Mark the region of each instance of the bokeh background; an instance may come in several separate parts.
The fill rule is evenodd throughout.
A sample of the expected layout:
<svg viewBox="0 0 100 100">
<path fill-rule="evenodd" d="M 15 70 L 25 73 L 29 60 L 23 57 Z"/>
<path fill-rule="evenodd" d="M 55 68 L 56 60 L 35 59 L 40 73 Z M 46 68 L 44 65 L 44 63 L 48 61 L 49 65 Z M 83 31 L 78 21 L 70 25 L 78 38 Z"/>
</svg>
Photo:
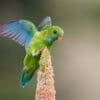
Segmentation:
<svg viewBox="0 0 100 100">
<path fill-rule="evenodd" d="M 57 100 L 100 100 L 100 0 L 0 0 L 0 23 L 6 22 L 10 20 L 21 19 L 26 19 L 31 21 L 35 23 L 36 27 L 45 16 L 51 16 L 53 24 L 59 25 L 63 28 L 65 32 L 64 39 L 62 42 L 56 42 L 54 48 L 52 52 L 52 60 L 54 68 L 55 76 L 55 85 L 57 92 L 56 96 Z M 26 88 L 22 88 L 19 83 L 19 79 L 21 70 L 23 66 L 23 59 L 25 55 L 25 52 L 23 48 L 13 41 L 2 38 L 0 38 L 0 100 L 34 100 L 35 91 L 36 85 L 36 74 L 31 84 L 27 87 Z"/>
</svg>

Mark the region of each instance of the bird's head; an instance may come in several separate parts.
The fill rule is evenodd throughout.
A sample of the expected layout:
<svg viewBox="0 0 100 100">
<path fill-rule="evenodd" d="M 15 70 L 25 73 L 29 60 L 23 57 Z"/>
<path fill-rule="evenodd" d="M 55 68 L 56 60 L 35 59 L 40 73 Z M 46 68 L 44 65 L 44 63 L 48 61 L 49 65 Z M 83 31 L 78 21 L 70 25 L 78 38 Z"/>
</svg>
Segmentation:
<svg viewBox="0 0 100 100">
<path fill-rule="evenodd" d="M 62 40 L 63 38 L 64 33 L 63 29 L 58 26 L 56 26 L 52 25 L 51 17 L 48 16 L 44 19 L 43 20 L 38 26 L 37 29 L 40 31 L 42 31 L 40 32 L 44 34 L 41 34 L 45 41 L 48 41 L 46 42 L 51 43 L 55 41 L 56 40 Z"/>
<path fill-rule="evenodd" d="M 43 28 L 43 29 L 45 36 L 46 41 L 50 42 L 54 42 L 56 40 L 62 40 L 63 38 L 64 33 L 63 29 L 58 26 L 47 26 Z"/>
</svg>

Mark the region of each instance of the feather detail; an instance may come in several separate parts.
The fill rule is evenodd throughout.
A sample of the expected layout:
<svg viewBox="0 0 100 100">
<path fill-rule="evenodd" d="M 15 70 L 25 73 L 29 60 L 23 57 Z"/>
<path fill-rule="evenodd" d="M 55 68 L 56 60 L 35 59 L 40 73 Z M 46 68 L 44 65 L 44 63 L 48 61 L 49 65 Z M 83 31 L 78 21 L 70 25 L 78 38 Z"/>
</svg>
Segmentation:
<svg viewBox="0 0 100 100">
<path fill-rule="evenodd" d="M 34 24 L 26 20 L 18 20 L 16 21 L 12 21 L 6 24 L 0 26 L 0 36 L 8 38 L 13 40 L 17 42 L 24 47 L 25 47 L 26 50 L 27 48 L 27 47 L 30 41 L 33 36 L 37 31 L 37 30 Z"/>
</svg>

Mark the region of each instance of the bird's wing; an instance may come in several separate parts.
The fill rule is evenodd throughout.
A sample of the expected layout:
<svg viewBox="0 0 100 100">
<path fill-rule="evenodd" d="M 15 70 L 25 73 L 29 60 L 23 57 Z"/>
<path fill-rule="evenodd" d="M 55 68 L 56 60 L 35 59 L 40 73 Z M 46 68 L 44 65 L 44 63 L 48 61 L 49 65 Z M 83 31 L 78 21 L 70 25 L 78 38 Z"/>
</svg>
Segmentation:
<svg viewBox="0 0 100 100">
<path fill-rule="evenodd" d="M 33 36 L 37 31 L 37 30 L 34 24 L 29 21 L 25 20 L 18 20 L 16 21 L 12 21 L 6 24 L 0 26 L 0 36 L 4 37 L 9 38 L 17 42 L 24 47 L 26 48 L 24 49 L 26 49 L 30 41 Z"/>
<path fill-rule="evenodd" d="M 37 29 L 40 31 L 43 27 L 47 25 L 47 26 L 51 26 L 52 25 L 51 18 L 52 17 L 47 16 L 47 17 L 43 19 L 41 23 L 37 26 Z"/>
</svg>

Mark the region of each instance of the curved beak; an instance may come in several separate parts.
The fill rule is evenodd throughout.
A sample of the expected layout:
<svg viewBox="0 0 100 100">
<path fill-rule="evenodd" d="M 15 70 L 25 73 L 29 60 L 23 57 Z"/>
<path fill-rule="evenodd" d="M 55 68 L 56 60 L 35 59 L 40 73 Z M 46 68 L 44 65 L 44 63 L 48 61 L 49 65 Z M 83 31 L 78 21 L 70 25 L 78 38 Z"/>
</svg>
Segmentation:
<svg viewBox="0 0 100 100">
<path fill-rule="evenodd" d="M 57 38 L 59 41 L 63 40 L 63 36 L 59 35 L 61 36 L 57 36 L 59 37 Z"/>
</svg>

